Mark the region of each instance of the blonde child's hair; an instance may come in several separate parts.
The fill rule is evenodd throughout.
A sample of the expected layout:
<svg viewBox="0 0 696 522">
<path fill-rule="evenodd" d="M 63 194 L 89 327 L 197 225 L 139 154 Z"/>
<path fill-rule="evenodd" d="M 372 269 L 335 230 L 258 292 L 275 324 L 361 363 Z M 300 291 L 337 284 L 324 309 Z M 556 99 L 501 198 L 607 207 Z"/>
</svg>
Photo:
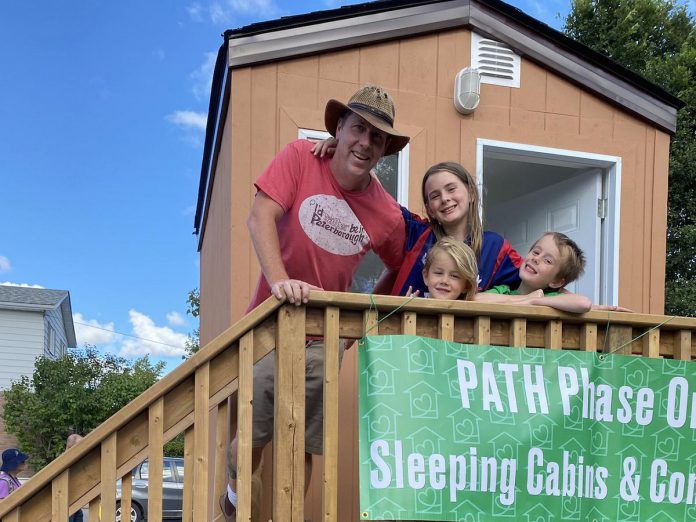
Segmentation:
<svg viewBox="0 0 696 522">
<path fill-rule="evenodd" d="M 483 228 L 480 216 L 480 200 L 478 190 L 475 181 L 469 172 L 459 163 L 447 161 L 439 163 L 434 165 L 427 170 L 422 181 L 422 195 L 424 204 L 428 207 L 428 197 L 425 188 L 426 181 L 432 175 L 438 172 L 445 171 L 453 174 L 460 179 L 466 187 L 470 199 L 468 207 L 467 221 L 468 227 L 467 233 L 471 247 L 475 254 L 477 260 L 481 254 L 483 235 Z M 440 223 L 433 219 L 431 225 L 438 240 L 446 236 L 443 228 Z"/>
<path fill-rule="evenodd" d="M 540 239 L 546 236 L 551 236 L 561 255 L 558 277 L 564 279 L 564 286 L 578 279 L 584 272 L 586 262 L 584 253 L 579 247 L 576 242 L 563 233 L 555 232 L 546 232 L 533 244 L 532 249 Z"/>
<path fill-rule="evenodd" d="M 475 255 L 473 249 L 464 243 L 451 237 L 446 236 L 438 240 L 429 251 L 426 257 L 423 270 L 425 272 L 429 271 L 432 265 L 434 257 L 437 253 L 442 253 L 451 257 L 455 263 L 458 272 L 464 283 L 464 291 L 462 294 L 464 300 L 472 300 L 477 291 L 478 283 L 478 269 Z"/>
</svg>

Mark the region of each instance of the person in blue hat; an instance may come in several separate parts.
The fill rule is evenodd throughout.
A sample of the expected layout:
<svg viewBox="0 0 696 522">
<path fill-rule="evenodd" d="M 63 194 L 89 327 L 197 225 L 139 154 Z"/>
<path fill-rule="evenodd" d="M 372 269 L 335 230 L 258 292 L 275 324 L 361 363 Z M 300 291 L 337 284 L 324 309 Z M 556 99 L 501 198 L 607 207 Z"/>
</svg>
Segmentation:
<svg viewBox="0 0 696 522">
<path fill-rule="evenodd" d="M 26 469 L 26 462 L 29 456 L 15 448 L 10 448 L 2 452 L 2 464 L 0 467 L 0 500 L 6 497 L 11 493 L 22 485 L 18 479 L 18 474 Z"/>
</svg>

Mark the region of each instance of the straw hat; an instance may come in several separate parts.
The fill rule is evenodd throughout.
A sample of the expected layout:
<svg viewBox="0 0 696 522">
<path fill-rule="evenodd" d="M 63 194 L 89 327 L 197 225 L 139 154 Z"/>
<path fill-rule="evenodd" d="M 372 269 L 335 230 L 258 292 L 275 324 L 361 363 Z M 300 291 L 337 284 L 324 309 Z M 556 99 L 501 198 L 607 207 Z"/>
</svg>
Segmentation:
<svg viewBox="0 0 696 522">
<path fill-rule="evenodd" d="M 325 123 L 327 131 L 335 137 L 338 120 L 345 110 L 350 110 L 363 118 L 378 129 L 388 134 L 391 138 L 384 151 L 385 156 L 397 153 L 405 147 L 411 138 L 396 131 L 393 126 L 395 114 L 395 109 L 393 101 L 387 91 L 380 87 L 372 85 L 366 85 L 357 91 L 350 99 L 347 105 L 334 99 L 328 101 L 325 111 Z"/>
</svg>

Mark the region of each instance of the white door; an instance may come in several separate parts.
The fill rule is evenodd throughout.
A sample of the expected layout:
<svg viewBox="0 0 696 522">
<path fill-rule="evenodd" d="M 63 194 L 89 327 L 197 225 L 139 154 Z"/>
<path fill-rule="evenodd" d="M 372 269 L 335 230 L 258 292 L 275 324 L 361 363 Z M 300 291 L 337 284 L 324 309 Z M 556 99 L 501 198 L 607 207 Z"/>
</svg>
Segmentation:
<svg viewBox="0 0 696 522">
<path fill-rule="evenodd" d="M 599 168 L 590 170 L 506 201 L 486 206 L 484 228 L 495 231 L 503 235 L 522 256 L 526 254 L 536 240 L 546 231 L 555 231 L 564 233 L 574 240 L 584 252 L 586 257 L 585 273 L 579 280 L 566 286 L 569 291 L 582 294 L 590 298 L 595 304 L 600 302 L 601 221 L 598 215 L 598 200 L 602 195 L 602 172 Z"/>
</svg>

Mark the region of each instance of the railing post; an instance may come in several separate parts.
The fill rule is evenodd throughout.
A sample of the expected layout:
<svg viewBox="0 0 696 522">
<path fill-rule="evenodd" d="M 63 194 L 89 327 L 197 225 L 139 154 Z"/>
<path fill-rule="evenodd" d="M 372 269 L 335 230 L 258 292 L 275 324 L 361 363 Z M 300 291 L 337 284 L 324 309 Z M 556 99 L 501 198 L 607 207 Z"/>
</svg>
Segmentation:
<svg viewBox="0 0 696 522">
<path fill-rule="evenodd" d="M 52 480 L 52 520 L 62 521 L 67 519 L 69 515 L 68 510 L 68 500 L 69 496 L 68 492 L 69 484 L 69 470 L 65 470 L 57 477 Z"/>
<path fill-rule="evenodd" d="M 485 317 L 477 316 L 474 322 L 474 340 L 476 344 L 481 345 L 491 345 L 491 332 L 490 317 Z"/>
<path fill-rule="evenodd" d="M 210 363 L 207 362 L 195 370 L 194 424 L 194 487 L 196 491 L 206 493 L 194 494 L 193 501 L 193 521 L 207 521 L 209 504 L 208 500 L 209 472 L 208 464 L 209 460 L 209 418 L 210 376 Z"/>
<path fill-rule="evenodd" d="M 305 306 L 285 305 L 278 310 L 278 317 L 276 337 L 275 394 L 274 450 L 273 454 L 274 466 L 274 489 L 273 520 L 295 522 L 302 522 L 304 514 L 304 478 L 305 450 L 304 430 L 305 420 Z"/>
<path fill-rule="evenodd" d="M 691 350 L 692 332 L 689 330 L 682 330 L 675 333 L 676 342 L 675 351 L 676 349 L 675 358 L 681 360 L 691 361 Z"/>
<path fill-rule="evenodd" d="M 252 441 L 253 391 L 253 346 L 254 340 L 253 331 L 249 331 L 239 342 L 239 381 L 237 419 L 237 480 L 238 509 L 236 518 L 241 521 L 250 520 L 251 514 Z"/>
<path fill-rule="evenodd" d="M 324 338 L 325 346 L 324 369 L 324 390 L 323 411 L 324 415 L 323 434 L 323 479 L 322 516 L 324 522 L 333 522 L 337 521 L 338 493 L 338 476 L 337 472 L 338 464 L 338 406 L 339 384 L 339 322 L 340 312 L 338 307 L 328 306 L 324 313 Z"/>
<path fill-rule="evenodd" d="M 512 347 L 526 347 L 526 319 L 522 318 L 515 318 L 510 321 L 510 332 L 509 345 Z"/>
<path fill-rule="evenodd" d="M 597 352 L 597 323 L 586 323 L 581 326 L 580 337 L 580 347 L 586 351 L 591 352 Z"/>
<path fill-rule="evenodd" d="M 438 336 L 441 340 L 446 341 L 454 341 L 454 314 L 440 314 L 438 322 Z"/>
<path fill-rule="evenodd" d="M 545 347 L 548 349 L 562 349 L 562 320 L 551 320 L 546 324 L 545 333 Z"/>
<path fill-rule="evenodd" d="M 660 356 L 659 352 L 660 344 L 660 329 L 655 329 L 648 332 L 643 338 L 643 356 L 647 357 L 656 358 Z"/>
<path fill-rule="evenodd" d="M 193 502 L 194 466 L 194 458 L 195 444 L 194 439 L 195 435 L 194 431 L 194 427 L 190 427 L 185 430 L 184 437 L 184 468 L 185 470 L 184 477 L 182 507 L 182 522 L 193 522 Z"/>
<path fill-rule="evenodd" d="M 104 522 L 115 522 L 116 489 L 117 447 L 116 445 L 117 437 L 116 433 L 112 433 L 101 444 L 101 521 Z M 98 517 L 93 520 L 100 520 Z"/>
<path fill-rule="evenodd" d="M 163 460 L 163 446 L 164 442 L 163 429 L 164 421 L 163 417 L 164 413 L 164 399 L 160 398 L 150 405 L 148 417 L 148 489 L 148 522 L 161 522 L 162 518 Z"/>
</svg>

